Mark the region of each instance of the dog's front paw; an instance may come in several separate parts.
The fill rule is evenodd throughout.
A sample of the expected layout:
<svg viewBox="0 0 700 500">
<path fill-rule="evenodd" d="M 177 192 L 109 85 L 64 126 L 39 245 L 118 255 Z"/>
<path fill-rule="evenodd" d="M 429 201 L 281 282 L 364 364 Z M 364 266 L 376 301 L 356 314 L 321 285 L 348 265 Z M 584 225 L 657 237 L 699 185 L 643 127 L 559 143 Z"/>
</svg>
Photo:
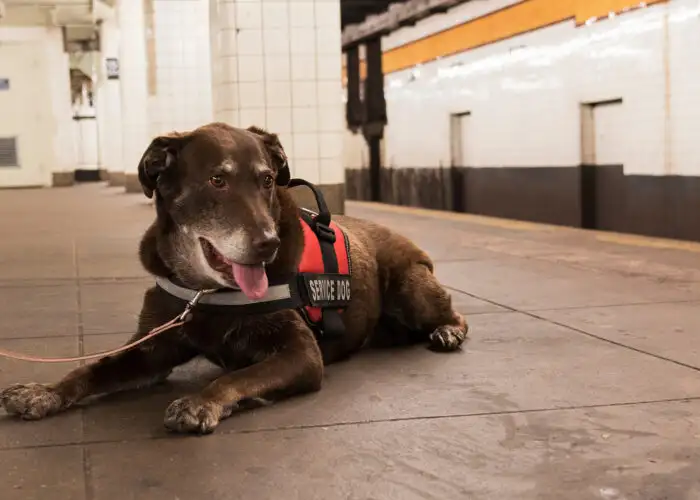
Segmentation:
<svg viewBox="0 0 700 500">
<path fill-rule="evenodd" d="M 439 327 L 429 336 L 430 346 L 433 350 L 447 352 L 459 349 L 466 339 L 468 334 L 468 330 L 465 323 L 465 326 L 449 325 L 444 325 Z"/>
<path fill-rule="evenodd" d="M 18 384 L 9 387 L 0 393 L 0 404 L 8 414 L 21 417 L 26 420 L 38 420 L 57 412 L 64 408 L 63 401 L 60 395 L 54 390 L 48 386 L 36 383 Z"/>
<path fill-rule="evenodd" d="M 166 410 L 164 424 L 167 429 L 174 432 L 188 433 L 207 434 L 212 433 L 222 419 L 229 414 L 222 405 L 204 400 L 195 396 L 181 398 L 172 402 Z"/>
</svg>

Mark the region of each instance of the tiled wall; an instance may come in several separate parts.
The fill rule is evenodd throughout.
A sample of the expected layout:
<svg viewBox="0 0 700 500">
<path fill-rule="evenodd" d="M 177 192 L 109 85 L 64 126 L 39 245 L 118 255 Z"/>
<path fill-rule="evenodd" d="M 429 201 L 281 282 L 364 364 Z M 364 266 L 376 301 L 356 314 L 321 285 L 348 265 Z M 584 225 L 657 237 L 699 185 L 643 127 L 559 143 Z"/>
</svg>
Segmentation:
<svg viewBox="0 0 700 500">
<path fill-rule="evenodd" d="M 156 76 L 156 94 L 149 96 L 150 133 L 154 136 L 176 130 L 190 130 L 213 120 L 210 62 L 208 0 L 154 0 L 154 16 Z"/>
<path fill-rule="evenodd" d="M 100 168 L 112 172 L 124 172 L 123 153 L 122 107 L 120 81 L 116 79 L 108 79 L 106 72 L 106 62 L 108 58 L 119 58 L 120 32 L 116 19 L 104 20 L 101 26 L 101 53 L 98 57 L 96 101 L 100 156 Z"/>
<path fill-rule="evenodd" d="M 119 57 L 122 133 L 122 163 L 127 179 L 127 190 L 134 190 L 139 189 L 137 179 L 137 170 L 139 162 L 151 139 L 149 116 L 147 112 L 148 104 L 146 41 L 144 26 L 144 7 L 142 2 L 133 2 L 127 1 L 117 3 L 118 23 L 120 32 L 119 39 Z M 128 178 L 132 180 L 131 186 Z"/>
<path fill-rule="evenodd" d="M 290 161 L 293 175 L 321 184 L 336 184 L 345 181 L 342 165 L 343 95 L 341 81 L 340 0 L 244 0 L 235 1 L 211 0 L 212 48 L 215 118 L 242 127 L 257 125 L 279 134 Z"/>
<path fill-rule="evenodd" d="M 700 58 L 696 55 L 700 42 L 700 2 L 696 0 L 673 0 L 667 3 L 655 5 L 579 27 L 573 20 L 385 76 L 389 124 L 385 138 L 385 165 L 396 167 L 437 167 L 450 165 L 450 117 L 452 113 L 471 112 L 469 145 L 472 167 L 519 167 L 574 166 L 581 163 L 580 103 L 621 98 L 623 102 L 612 131 L 617 151 L 607 151 L 604 155 L 621 159 L 627 174 L 669 174 L 700 175 L 700 142 L 696 137 L 700 124 L 700 95 L 697 91 L 697 82 L 700 78 Z M 385 50 L 512 3 L 504 0 L 469 2 L 443 15 L 435 16 L 391 34 L 383 40 Z M 346 134 L 345 166 L 354 167 L 367 162 L 355 150 L 363 147 L 362 137 Z"/>
<path fill-rule="evenodd" d="M 52 172 L 70 172 L 74 168 L 76 157 L 73 149 L 64 145 L 72 144 L 74 140 L 72 124 L 70 81 L 68 74 L 69 68 L 69 57 L 63 50 L 63 40 L 60 28 L 52 27 L 47 29 L 47 41 L 49 74 L 53 76 L 49 80 L 51 88 L 51 95 L 53 115 L 56 122 L 54 130 L 54 137 L 53 146 L 55 154 L 55 158 L 52 168 Z"/>
</svg>

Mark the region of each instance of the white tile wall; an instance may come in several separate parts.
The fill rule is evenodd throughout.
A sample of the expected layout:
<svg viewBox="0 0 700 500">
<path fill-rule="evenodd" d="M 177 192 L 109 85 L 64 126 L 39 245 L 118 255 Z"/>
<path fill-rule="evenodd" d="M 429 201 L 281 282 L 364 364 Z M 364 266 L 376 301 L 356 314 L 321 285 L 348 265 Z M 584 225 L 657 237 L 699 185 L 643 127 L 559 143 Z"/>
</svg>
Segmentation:
<svg viewBox="0 0 700 500">
<path fill-rule="evenodd" d="M 292 108 L 289 106 L 285 106 L 280 108 L 268 107 L 266 111 L 266 125 L 269 130 L 273 130 L 277 133 L 286 135 L 291 134 L 293 129 L 292 120 Z M 288 150 L 290 146 L 286 146 Z"/>
<path fill-rule="evenodd" d="M 53 150 L 55 155 L 54 160 L 51 164 L 51 170 L 55 172 L 62 171 L 70 171 L 74 169 L 77 159 L 74 149 L 65 146 L 75 141 L 75 137 L 72 118 L 70 81 L 68 73 L 69 63 L 69 55 L 63 51 L 63 39 L 61 29 L 57 27 L 48 27 L 46 44 L 48 69 L 50 77 L 48 79 L 50 88 L 53 116 L 55 120 Z"/>
<path fill-rule="evenodd" d="M 312 0 L 291 0 L 290 3 L 289 16 L 290 26 L 293 28 L 315 28 L 317 25 L 317 21 L 315 17 L 315 3 L 320 3 L 318 0 L 315 2 Z"/>
<path fill-rule="evenodd" d="M 263 56 L 263 40 L 262 29 L 257 28 L 253 29 L 240 28 L 237 33 L 236 46 L 237 53 L 240 55 L 248 55 Z"/>
<path fill-rule="evenodd" d="M 236 21 L 238 29 L 253 29 L 260 30 L 262 27 L 262 11 L 261 2 L 257 1 L 245 1 L 236 3 Z"/>
<path fill-rule="evenodd" d="M 343 163 L 346 168 L 350 169 L 367 168 L 369 164 L 368 152 L 365 140 L 361 132 L 354 133 L 346 129 L 343 133 Z M 395 166 L 390 164 L 389 164 L 389 166 Z"/>
<path fill-rule="evenodd" d="M 292 103 L 292 92 L 289 83 L 284 81 L 273 81 L 267 80 L 265 83 L 265 88 L 266 104 L 268 108 L 284 108 L 291 109 Z"/>
<path fill-rule="evenodd" d="M 242 127 L 257 125 L 278 133 L 288 156 L 293 174 L 314 182 L 343 182 L 342 149 L 343 110 L 341 78 L 340 0 L 211 0 L 211 11 L 216 18 L 211 24 L 211 29 L 219 33 L 211 36 L 213 66 L 220 66 L 221 78 L 214 82 L 215 118 Z"/>
<path fill-rule="evenodd" d="M 120 31 L 120 83 L 121 87 L 122 119 L 123 162 L 124 170 L 127 174 L 135 174 L 141 157 L 149 144 L 152 136 L 149 120 L 148 105 L 146 46 L 144 23 L 144 12 L 141 2 L 120 2 L 118 8 L 118 15 Z"/>
<path fill-rule="evenodd" d="M 669 35 L 669 45 L 668 50 L 672 55 L 669 66 L 671 77 L 670 99 L 672 112 L 670 117 L 671 131 L 671 151 L 669 157 L 672 172 L 682 175 L 700 175 L 700 142 L 697 137 L 700 129 L 700 92 L 698 92 L 698 81 L 700 81 L 700 60 L 697 50 L 700 45 L 700 2 L 685 1 L 672 6 L 669 17 L 671 28 Z"/>
<path fill-rule="evenodd" d="M 252 108 L 265 108 L 266 104 L 266 99 L 265 88 L 261 81 L 256 82 L 242 82 L 238 84 L 239 100 L 239 106 L 241 109 Z"/>
<path fill-rule="evenodd" d="M 599 165 L 612 165 L 624 163 L 624 158 L 622 154 L 625 149 L 620 147 L 621 143 L 626 141 L 628 135 L 625 131 L 630 124 L 624 122 L 625 112 L 624 107 L 625 103 L 617 104 L 600 105 L 593 108 L 593 114 L 594 128 L 593 132 L 595 155 L 595 163 Z"/>
<path fill-rule="evenodd" d="M 212 88 L 212 79 L 217 78 L 222 88 L 222 102 L 230 109 L 237 105 L 237 92 L 232 92 L 240 78 L 255 79 L 262 71 L 262 66 L 257 67 L 253 64 L 246 64 L 244 76 L 238 73 L 238 64 L 216 65 L 211 65 L 210 44 L 209 10 L 210 6 L 208 0 L 154 0 L 157 76 L 157 94 L 149 98 L 150 132 L 154 136 L 176 130 L 190 130 L 214 120 Z M 235 46 L 235 31 L 228 30 L 216 34 L 225 40 L 224 47 Z M 229 4 L 221 4 L 221 11 L 240 16 Z M 216 23 L 218 12 L 212 17 Z"/>
<path fill-rule="evenodd" d="M 259 55 L 239 55 L 237 73 L 239 82 L 254 82 L 256 83 L 264 81 L 264 61 Z"/>
<path fill-rule="evenodd" d="M 294 54 L 291 58 L 291 80 L 296 81 L 306 81 L 310 78 L 314 78 L 316 73 L 317 63 L 317 58 L 312 55 L 300 54 Z"/>
<path fill-rule="evenodd" d="M 288 84 L 291 73 L 291 63 L 289 54 L 279 55 L 274 55 L 266 55 L 265 60 L 265 77 L 267 82 L 284 82 Z"/>
<path fill-rule="evenodd" d="M 105 20 L 101 26 L 101 45 L 102 51 L 99 60 L 100 67 L 98 72 L 99 78 L 96 94 L 98 131 L 99 135 L 100 159 L 101 167 L 111 172 L 124 171 L 123 161 L 121 97 L 120 92 L 120 80 L 107 80 L 105 64 L 107 58 L 119 58 L 120 33 L 116 20 Z"/>
<path fill-rule="evenodd" d="M 290 24 L 289 21 L 289 6 L 287 1 L 268 1 L 263 2 L 262 9 L 262 19 L 264 19 L 264 24 L 266 28 L 275 28 L 288 30 Z"/>
<path fill-rule="evenodd" d="M 700 77 L 700 61 L 696 50 L 700 45 L 700 2 L 696 0 L 674 0 L 668 3 L 640 9 L 584 28 L 568 22 L 386 76 L 386 90 L 389 124 L 386 131 L 386 159 L 389 164 L 399 167 L 434 167 L 450 164 L 450 113 L 471 111 L 469 157 L 475 167 L 522 166 L 572 166 L 581 163 L 580 102 L 621 98 L 625 101 L 616 118 L 616 151 L 606 151 L 606 157 L 622 159 L 627 173 L 700 175 L 700 145 L 696 131 L 700 129 L 700 94 L 696 91 Z M 493 0 L 489 2 L 470 2 L 446 15 L 434 17 L 385 37 L 384 48 L 396 46 L 425 35 L 434 29 L 457 23 L 486 5 L 507 4 L 506 0 Z M 360 145 L 361 137 L 345 134 L 346 166 L 362 164 L 365 152 L 351 156 L 350 144 Z M 319 81 L 318 101 L 330 99 L 331 89 L 323 90 Z M 664 40 L 664 23 L 668 11 L 668 46 Z M 670 77 L 664 78 L 667 63 Z M 665 97 L 667 91 L 670 95 L 668 107 Z"/>
</svg>

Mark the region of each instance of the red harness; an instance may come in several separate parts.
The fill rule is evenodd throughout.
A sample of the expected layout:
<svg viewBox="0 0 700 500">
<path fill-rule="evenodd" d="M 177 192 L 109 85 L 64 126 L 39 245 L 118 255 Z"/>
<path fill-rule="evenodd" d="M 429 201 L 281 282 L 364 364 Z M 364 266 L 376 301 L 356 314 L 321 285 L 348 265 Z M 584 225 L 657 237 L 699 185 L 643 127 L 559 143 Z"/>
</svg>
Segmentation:
<svg viewBox="0 0 700 500">
<path fill-rule="evenodd" d="M 304 251 L 297 271 L 299 275 L 309 274 L 316 275 L 331 275 L 335 274 L 350 277 L 351 263 L 349 255 L 349 245 L 347 237 L 335 223 L 331 221 L 329 226 L 335 238 L 332 248 L 335 254 L 338 269 L 327 269 L 325 265 L 321 239 L 324 235 L 318 235 L 312 228 L 306 217 L 301 217 L 300 220 L 304 235 Z M 344 301 L 349 302 L 350 296 L 350 289 L 337 289 L 349 285 L 349 281 L 340 284 L 336 281 L 331 280 L 321 284 L 326 284 L 325 289 L 318 289 L 320 293 L 330 297 L 329 303 Z M 306 305 L 304 309 L 307 320 L 313 325 L 319 325 L 322 319 L 323 311 L 320 306 Z M 307 286 L 307 293 L 312 295 L 315 290 L 308 290 L 314 286 Z"/>
</svg>

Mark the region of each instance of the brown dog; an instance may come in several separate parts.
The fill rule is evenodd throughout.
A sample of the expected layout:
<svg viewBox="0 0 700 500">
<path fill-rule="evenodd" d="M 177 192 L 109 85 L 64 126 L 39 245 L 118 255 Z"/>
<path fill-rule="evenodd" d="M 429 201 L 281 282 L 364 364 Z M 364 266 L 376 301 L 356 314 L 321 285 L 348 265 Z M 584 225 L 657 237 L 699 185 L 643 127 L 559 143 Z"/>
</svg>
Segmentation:
<svg viewBox="0 0 700 500">
<path fill-rule="evenodd" d="M 0 403 L 9 414 L 35 420 L 66 409 L 90 395 L 103 394 L 148 385 L 165 379 L 173 368 L 201 355 L 222 367 L 227 372 L 198 393 L 174 401 L 165 412 L 165 426 L 172 431 L 203 433 L 212 432 L 221 420 L 247 401 L 270 401 L 320 389 L 325 365 L 345 358 L 372 339 L 382 344 L 418 340 L 440 350 L 457 350 L 467 337 L 467 324 L 452 308 L 450 297 L 435 279 L 430 257 L 405 238 L 377 224 L 344 216 L 333 218 L 346 236 L 352 261 L 350 284 L 351 300 L 341 317 L 346 331 L 342 337 L 319 340 L 298 310 L 290 309 L 240 316 L 234 309 L 194 310 L 190 321 L 129 350 L 72 371 L 58 383 L 15 385 L 0 393 Z M 140 258 L 145 268 L 156 277 L 175 276 L 179 282 L 194 290 L 239 286 L 251 298 L 264 296 L 269 282 L 296 271 L 304 246 L 300 213 L 285 186 L 288 174 L 285 154 L 277 136 L 254 127 L 244 130 L 215 122 L 188 133 L 159 137 L 152 142 L 139 165 L 139 176 L 146 196 L 156 195 L 156 219 L 141 239 Z M 135 339 L 182 313 L 182 301 L 156 286 L 146 291 Z"/>
</svg>

